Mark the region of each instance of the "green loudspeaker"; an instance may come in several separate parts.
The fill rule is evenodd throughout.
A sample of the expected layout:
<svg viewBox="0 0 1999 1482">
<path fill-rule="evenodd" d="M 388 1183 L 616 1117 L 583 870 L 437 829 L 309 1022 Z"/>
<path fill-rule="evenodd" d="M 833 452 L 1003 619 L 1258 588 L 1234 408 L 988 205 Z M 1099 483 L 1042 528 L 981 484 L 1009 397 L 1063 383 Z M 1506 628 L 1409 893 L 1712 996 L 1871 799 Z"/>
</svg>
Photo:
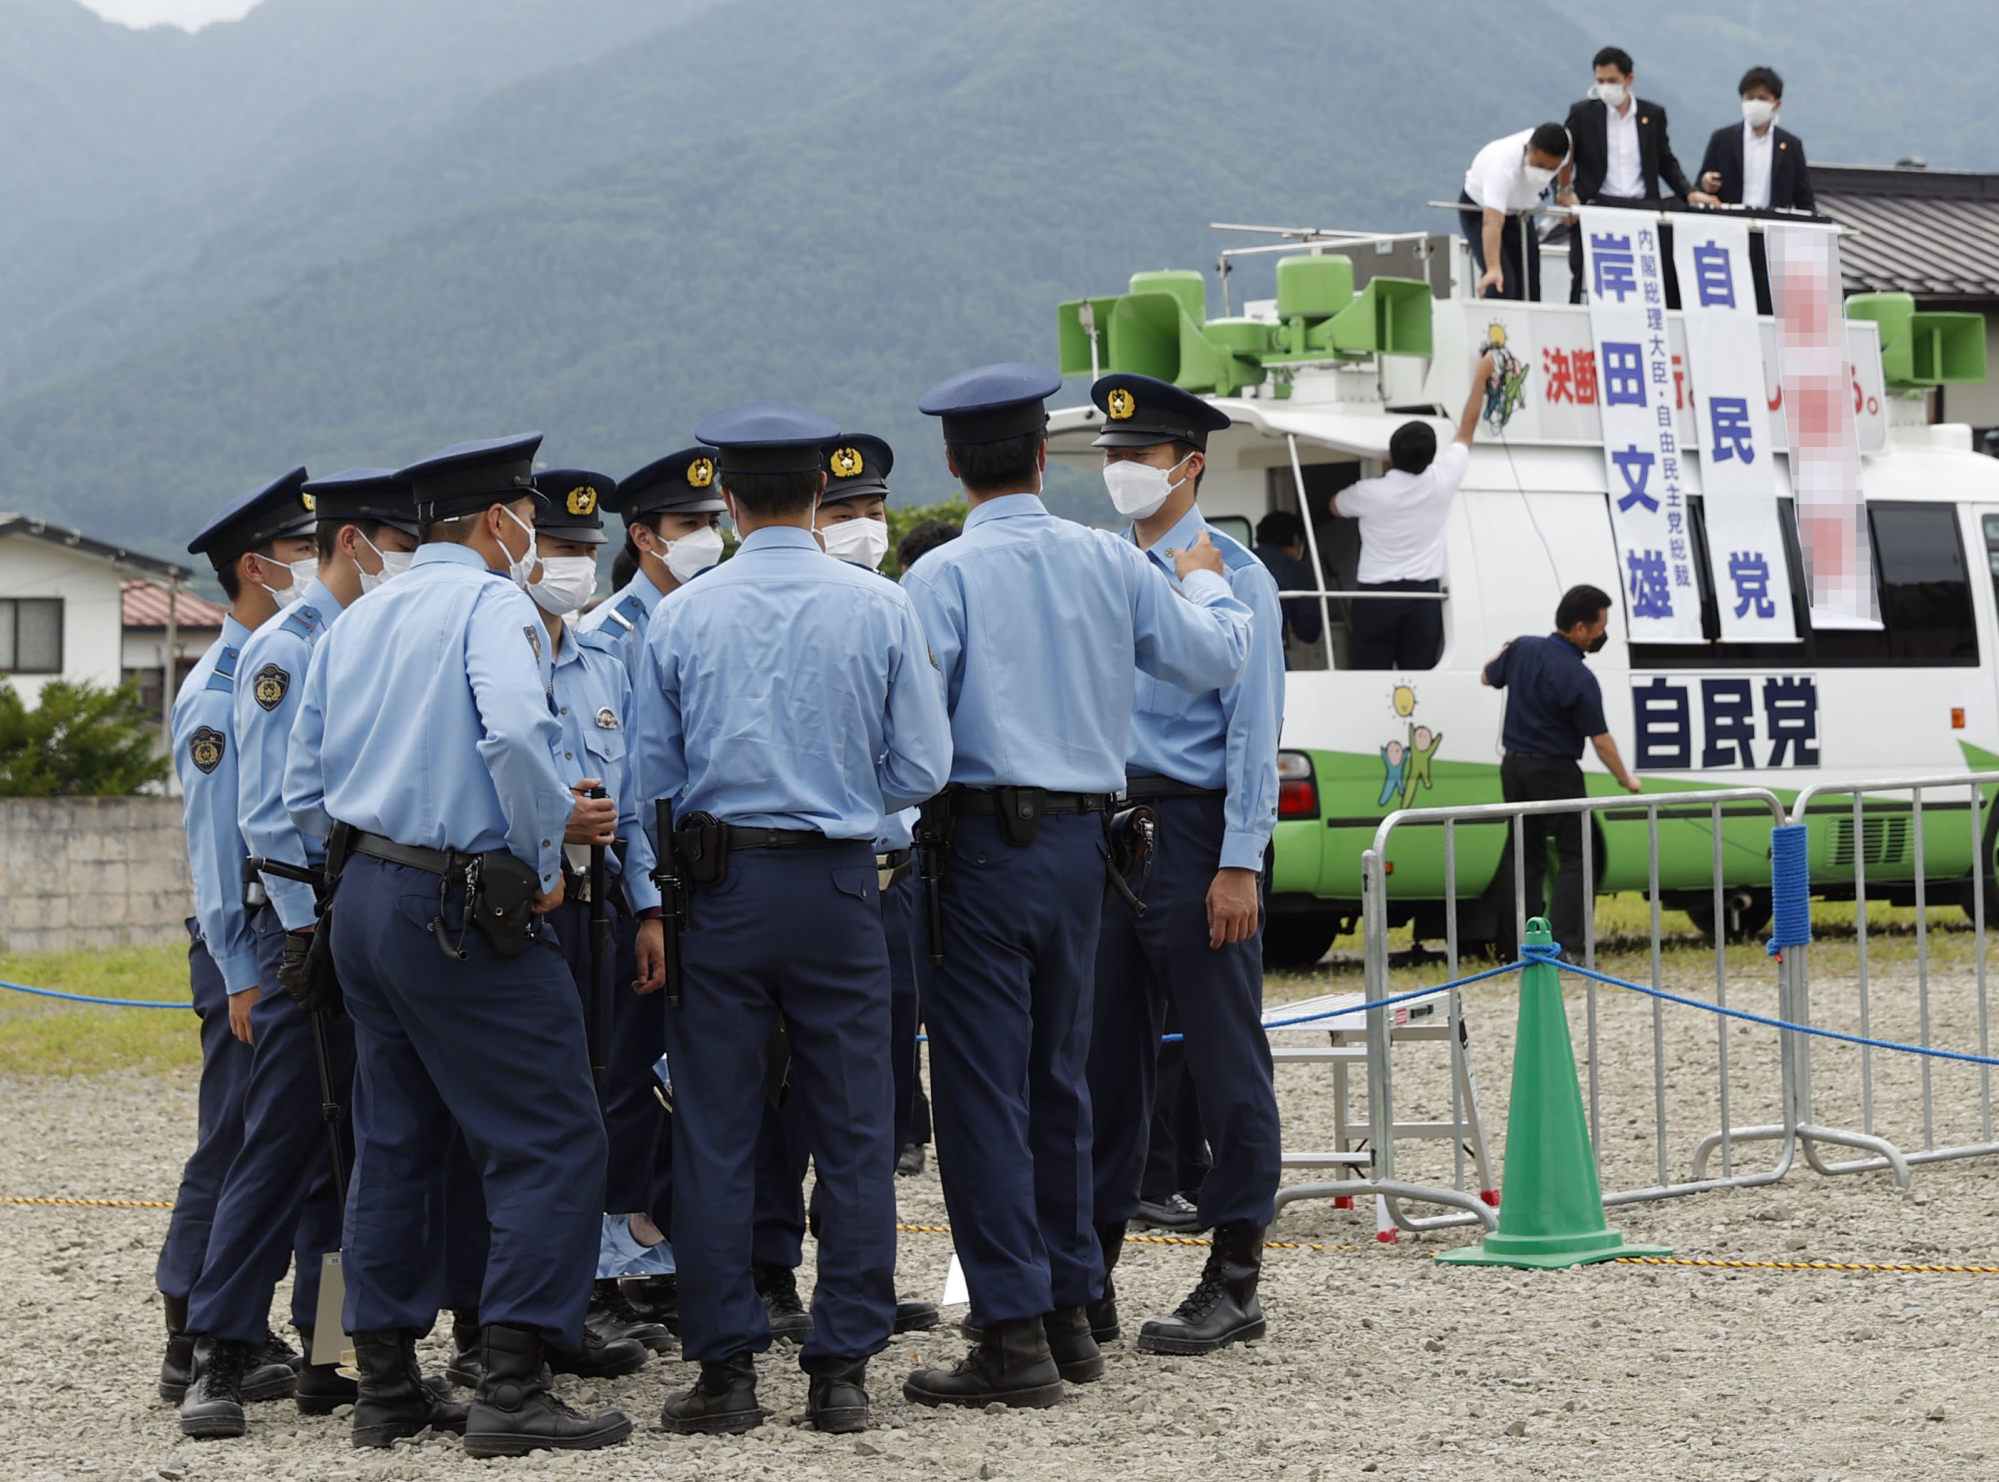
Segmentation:
<svg viewBox="0 0 1999 1482">
<path fill-rule="evenodd" d="M 1911 342 L 1908 331 L 1915 312 L 1914 297 L 1905 291 L 1853 295 L 1846 302 L 1847 319 L 1868 320 L 1878 323 L 1884 379 L 1889 387 L 1906 387 L 1912 384 Z"/>
<path fill-rule="evenodd" d="M 1431 315 L 1432 293 L 1428 282 L 1378 276 L 1368 282 L 1356 301 L 1307 335 L 1307 347 L 1347 354 L 1391 354 L 1427 357 L 1432 353 Z"/>
<path fill-rule="evenodd" d="M 1917 312 L 1912 316 L 1909 329 L 1911 381 L 1918 386 L 1983 383 L 1987 376 L 1987 345 L 1984 315 L 1966 312 Z"/>
<path fill-rule="evenodd" d="M 1100 369 L 1108 369 L 1106 338 L 1111 312 L 1120 300 L 1118 295 L 1065 302 L 1058 306 L 1058 349 L 1059 371 L 1063 376 L 1092 373 L 1093 365 Z M 1091 352 L 1093 337 L 1097 353 L 1094 360 Z"/>
</svg>

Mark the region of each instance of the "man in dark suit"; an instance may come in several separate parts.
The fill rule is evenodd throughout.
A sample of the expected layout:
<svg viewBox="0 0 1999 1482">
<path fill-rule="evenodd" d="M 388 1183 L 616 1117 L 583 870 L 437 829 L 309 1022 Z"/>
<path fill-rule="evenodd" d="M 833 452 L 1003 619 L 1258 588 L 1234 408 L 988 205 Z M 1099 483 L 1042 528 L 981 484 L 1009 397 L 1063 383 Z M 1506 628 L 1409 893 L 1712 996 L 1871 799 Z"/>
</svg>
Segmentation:
<svg viewBox="0 0 1999 1482">
<path fill-rule="evenodd" d="M 1766 66 L 1750 67 L 1738 84 L 1744 123 L 1726 126 L 1711 135 L 1702 164 L 1701 186 L 1725 203 L 1758 209 L 1788 209 L 1816 212 L 1803 141 L 1775 123 L 1782 99 L 1783 81 L 1777 72 Z M 1771 313 L 1766 256 L 1760 232 L 1751 236 L 1751 264 L 1759 313 Z"/>
<path fill-rule="evenodd" d="M 1714 205 L 1714 198 L 1691 185 L 1671 150 L 1666 113 L 1657 103 L 1636 98 L 1634 61 L 1626 51 L 1614 46 L 1601 49 L 1594 58 L 1595 85 L 1591 96 L 1572 105 L 1566 125 L 1573 143 L 1573 159 L 1557 197 L 1558 204 L 1655 205 L 1661 201 L 1662 178 L 1673 198 Z M 1584 257 L 1581 231 L 1574 229 L 1570 238 L 1571 303 L 1582 303 Z M 1669 227 L 1662 232 L 1662 256 L 1666 265 L 1669 304 L 1678 306 Z"/>
</svg>

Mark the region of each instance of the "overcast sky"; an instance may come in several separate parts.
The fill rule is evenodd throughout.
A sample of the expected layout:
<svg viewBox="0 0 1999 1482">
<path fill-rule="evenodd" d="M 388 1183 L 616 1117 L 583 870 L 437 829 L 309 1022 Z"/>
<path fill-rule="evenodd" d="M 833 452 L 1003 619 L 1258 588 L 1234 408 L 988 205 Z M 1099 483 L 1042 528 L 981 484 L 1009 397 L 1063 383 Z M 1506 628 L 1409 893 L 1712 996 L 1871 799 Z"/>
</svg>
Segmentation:
<svg viewBox="0 0 1999 1482">
<path fill-rule="evenodd" d="M 171 23 L 193 30 L 213 21 L 237 19 L 255 6 L 259 0 L 81 0 L 87 7 L 111 20 L 137 27 Z"/>
</svg>

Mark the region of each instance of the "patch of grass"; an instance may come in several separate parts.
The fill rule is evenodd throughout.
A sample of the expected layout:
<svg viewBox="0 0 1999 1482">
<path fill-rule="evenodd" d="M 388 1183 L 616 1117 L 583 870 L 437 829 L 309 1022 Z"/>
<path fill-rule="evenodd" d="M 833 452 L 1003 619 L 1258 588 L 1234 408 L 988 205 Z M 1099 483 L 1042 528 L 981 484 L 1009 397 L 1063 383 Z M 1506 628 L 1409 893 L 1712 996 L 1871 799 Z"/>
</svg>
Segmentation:
<svg viewBox="0 0 1999 1482">
<path fill-rule="evenodd" d="M 0 1076 L 99 1074 L 115 1071 L 163 1071 L 200 1063 L 198 1024 L 192 1012 L 73 1005 L 0 989 Z M 120 948 L 52 954 L 0 955 L 0 981 L 84 995 L 187 1004 L 190 997 L 185 946 Z"/>
</svg>

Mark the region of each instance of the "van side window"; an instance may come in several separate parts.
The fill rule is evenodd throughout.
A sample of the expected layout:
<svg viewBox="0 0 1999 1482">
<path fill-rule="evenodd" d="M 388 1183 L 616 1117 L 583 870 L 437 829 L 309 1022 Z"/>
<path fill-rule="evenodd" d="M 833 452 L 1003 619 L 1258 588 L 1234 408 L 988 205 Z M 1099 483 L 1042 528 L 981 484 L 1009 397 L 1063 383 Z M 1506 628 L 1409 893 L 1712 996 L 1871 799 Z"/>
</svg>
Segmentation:
<svg viewBox="0 0 1999 1482">
<path fill-rule="evenodd" d="M 1633 668 L 1654 670 L 1798 667 L 1977 666 L 1979 653 L 1968 571 L 1955 505 L 1875 501 L 1867 504 L 1877 591 L 1884 628 L 1878 631 L 1814 629 L 1809 625 L 1808 591 L 1792 499 L 1779 500 L 1780 518 L 1800 643 L 1728 643 L 1716 641 L 1721 630 L 1719 609 L 1709 580 L 1710 564 L 1703 499 L 1689 499 L 1689 516 L 1701 558 L 1696 564 L 1702 591 L 1703 631 L 1711 641 L 1698 645 L 1634 644 L 1630 652 Z M 1995 522 L 1987 541 L 1999 540 L 1999 522 Z"/>
</svg>

